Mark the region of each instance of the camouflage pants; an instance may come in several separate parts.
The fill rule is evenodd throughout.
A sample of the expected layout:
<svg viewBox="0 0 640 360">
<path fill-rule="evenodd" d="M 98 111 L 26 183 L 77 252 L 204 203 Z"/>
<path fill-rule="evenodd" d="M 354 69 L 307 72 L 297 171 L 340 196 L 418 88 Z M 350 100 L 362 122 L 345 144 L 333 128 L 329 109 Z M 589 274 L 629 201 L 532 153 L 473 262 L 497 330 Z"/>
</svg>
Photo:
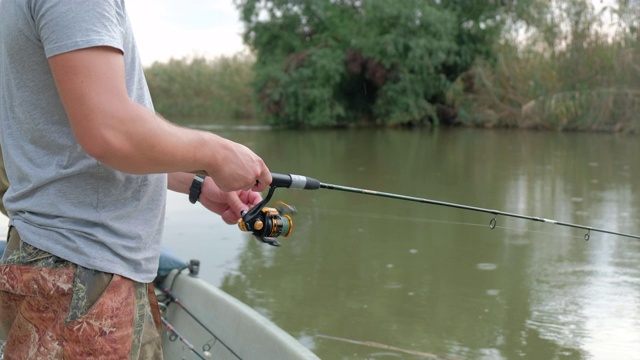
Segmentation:
<svg viewBox="0 0 640 360">
<path fill-rule="evenodd" d="M 0 340 L 6 340 L 3 359 L 162 359 L 160 316 L 152 285 L 135 282 L 121 276 L 87 269 L 56 257 L 21 241 L 16 229 L 12 227 L 4 255 L 0 263 Z"/>
</svg>

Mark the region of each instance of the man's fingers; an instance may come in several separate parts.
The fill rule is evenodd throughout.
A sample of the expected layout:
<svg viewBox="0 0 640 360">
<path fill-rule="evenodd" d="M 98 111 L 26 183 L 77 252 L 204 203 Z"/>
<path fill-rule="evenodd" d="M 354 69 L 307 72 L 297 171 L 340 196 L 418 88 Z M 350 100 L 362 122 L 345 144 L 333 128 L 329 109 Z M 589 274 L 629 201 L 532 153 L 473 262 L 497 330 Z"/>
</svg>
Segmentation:
<svg viewBox="0 0 640 360">
<path fill-rule="evenodd" d="M 248 210 L 246 205 L 240 198 L 236 191 L 226 193 L 226 202 L 228 206 L 231 213 L 236 218 L 232 221 L 236 221 L 241 215 L 242 211 Z"/>
<path fill-rule="evenodd" d="M 224 222 L 230 225 L 236 224 L 240 216 L 234 213 L 231 209 L 227 209 L 221 216 Z"/>
</svg>

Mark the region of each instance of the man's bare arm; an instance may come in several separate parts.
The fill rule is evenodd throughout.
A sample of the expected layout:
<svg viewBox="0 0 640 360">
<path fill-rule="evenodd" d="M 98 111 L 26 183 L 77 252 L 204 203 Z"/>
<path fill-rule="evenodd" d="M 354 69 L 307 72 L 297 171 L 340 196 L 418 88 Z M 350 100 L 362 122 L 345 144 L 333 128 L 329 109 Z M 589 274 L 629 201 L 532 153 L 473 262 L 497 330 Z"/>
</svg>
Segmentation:
<svg viewBox="0 0 640 360">
<path fill-rule="evenodd" d="M 101 162 L 120 171 L 139 174 L 205 170 L 222 190 L 252 189 L 258 191 L 263 191 L 271 181 L 269 170 L 261 159 L 245 146 L 228 140 L 211 133 L 180 127 L 170 123 L 129 98 L 126 87 L 123 55 L 118 49 L 107 47 L 93 47 L 53 56 L 48 60 L 61 98 L 70 121 L 75 137 L 86 152 Z"/>
</svg>

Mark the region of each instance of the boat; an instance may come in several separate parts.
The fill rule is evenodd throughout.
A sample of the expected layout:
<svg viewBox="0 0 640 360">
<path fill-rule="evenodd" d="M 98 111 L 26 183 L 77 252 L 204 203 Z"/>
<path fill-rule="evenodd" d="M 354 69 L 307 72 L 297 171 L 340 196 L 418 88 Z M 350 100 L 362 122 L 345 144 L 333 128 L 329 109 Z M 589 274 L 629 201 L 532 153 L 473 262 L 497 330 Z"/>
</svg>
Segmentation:
<svg viewBox="0 0 640 360">
<path fill-rule="evenodd" d="M 267 360 L 313 360 L 320 358 L 289 334 L 249 306 L 199 277 L 199 261 L 191 260 L 188 264 L 175 256 L 167 249 L 163 247 L 157 277 L 154 282 L 163 324 L 163 348 L 164 358 L 170 360 L 178 359 Z M 0 241 L 0 255 L 4 252 L 6 241 Z"/>
<path fill-rule="evenodd" d="M 186 266 L 168 266 L 163 263 L 168 258 L 163 254 L 156 289 L 164 324 L 163 339 L 163 350 L 165 359 L 189 359 L 304 360 L 320 359 L 314 353 L 289 334 L 252 308 L 218 288 L 198 277 L 199 261 L 193 260 Z"/>
</svg>

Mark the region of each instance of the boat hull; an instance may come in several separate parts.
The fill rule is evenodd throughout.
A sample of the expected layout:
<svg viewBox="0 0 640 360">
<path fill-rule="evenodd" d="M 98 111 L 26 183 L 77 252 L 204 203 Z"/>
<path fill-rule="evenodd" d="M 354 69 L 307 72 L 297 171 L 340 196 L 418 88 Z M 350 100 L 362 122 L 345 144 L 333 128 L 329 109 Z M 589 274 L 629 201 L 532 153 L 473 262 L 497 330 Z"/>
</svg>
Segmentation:
<svg viewBox="0 0 640 360">
<path fill-rule="evenodd" d="M 166 289 L 180 301 L 170 303 L 163 311 L 163 316 L 182 338 L 193 345 L 194 350 L 201 355 L 196 355 L 185 343 L 165 326 L 163 330 L 163 349 L 165 359 L 198 359 L 202 358 L 221 359 L 267 359 L 288 360 L 319 359 L 316 355 L 283 330 L 242 302 L 203 280 L 185 273 L 174 270 L 163 281 L 160 289 Z M 168 295 L 159 289 L 158 294 L 160 301 Z M 214 335 L 209 333 L 204 327 L 205 325 Z M 194 318 L 198 319 L 204 326 L 200 325 Z"/>
</svg>

